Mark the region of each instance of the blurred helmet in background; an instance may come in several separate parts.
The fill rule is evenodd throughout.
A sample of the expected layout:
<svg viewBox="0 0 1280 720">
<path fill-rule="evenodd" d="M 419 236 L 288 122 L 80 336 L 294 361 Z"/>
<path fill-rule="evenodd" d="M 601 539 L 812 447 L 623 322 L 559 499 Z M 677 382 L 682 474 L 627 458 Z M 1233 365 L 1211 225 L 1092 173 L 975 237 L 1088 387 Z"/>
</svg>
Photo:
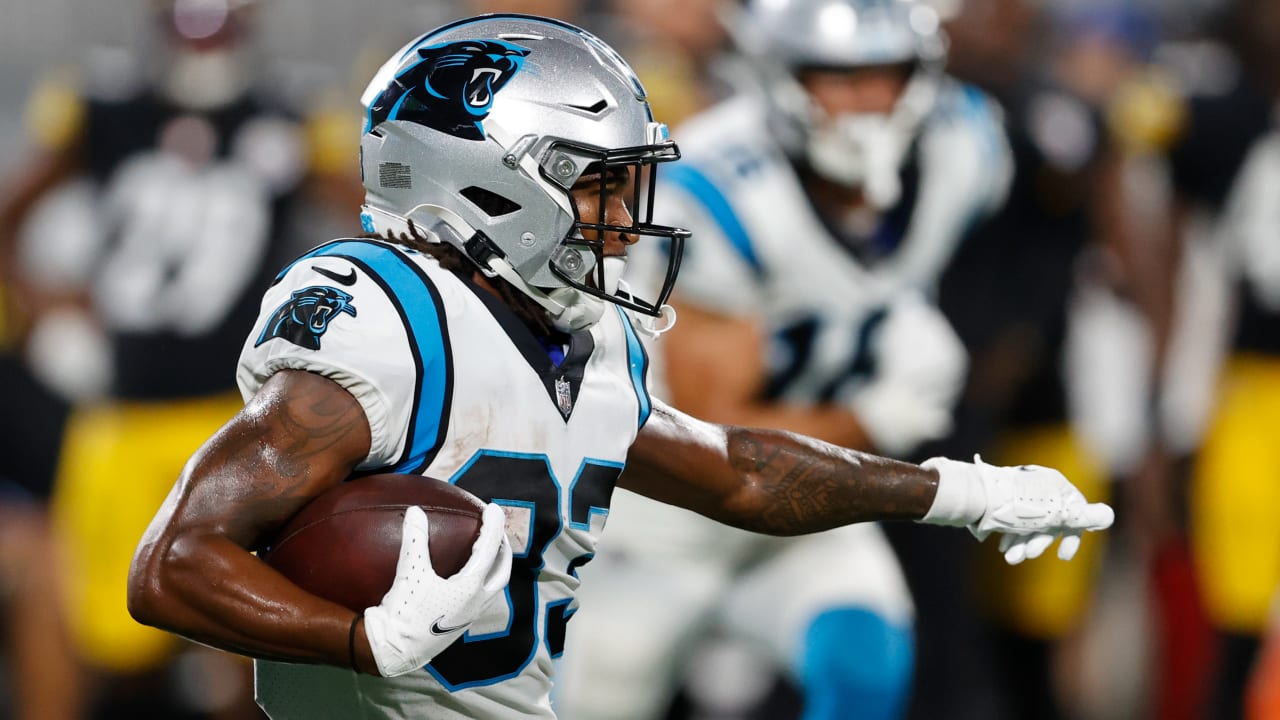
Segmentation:
<svg viewBox="0 0 1280 720">
<path fill-rule="evenodd" d="M 253 83 L 254 64 L 252 39 L 255 8 L 253 0 L 152 0 L 153 16 L 160 39 L 156 81 L 162 94 L 177 105 L 195 111 L 207 111 L 227 106 L 244 96 Z"/>
<path fill-rule="evenodd" d="M 654 121 L 642 86 L 630 67 L 614 50 L 589 33 L 561 21 L 521 15 L 492 15 L 452 23 L 420 37 L 395 54 L 374 77 L 361 99 L 368 113 L 361 148 L 366 203 L 361 217 L 366 231 L 393 237 L 426 233 L 429 240 L 449 243 L 467 255 L 485 275 L 502 277 L 544 307 L 556 328 L 570 332 L 597 322 L 609 302 L 656 317 L 670 292 L 686 231 L 652 224 L 654 165 L 680 157 L 663 124 Z M 605 231 L 666 238 L 672 245 L 666 283 L 655 301 L 639 300 L 618 287 L 625 260 L 603 256 Z M 599 217 L 580 218 L 571 191 L 580 178 L 597 179 L 602 194 L 608 182 L 627 186 L 631 226 L 607 226 L 602 202 Z"/>
<path fill-rule="evenodd" d="M 887 208 L 900 196 L 899 168 L 923 122 L 933 106 L 946 57 L 946 43 L 934 8 L 913 0 L 750 0 L 731 22 L 739 50 L 756 64 L 778 135 L 787 151 L 808 163 L 819 175 L 846 186 L 862 188 L 869 203 Z M 860 73 L 897 68 L 904 74 L 901 90 L 889 106 L 869 111 L 829 111 L 806 85 L 806 76 L 847 73 L 852 82 Z"/>
</svg>

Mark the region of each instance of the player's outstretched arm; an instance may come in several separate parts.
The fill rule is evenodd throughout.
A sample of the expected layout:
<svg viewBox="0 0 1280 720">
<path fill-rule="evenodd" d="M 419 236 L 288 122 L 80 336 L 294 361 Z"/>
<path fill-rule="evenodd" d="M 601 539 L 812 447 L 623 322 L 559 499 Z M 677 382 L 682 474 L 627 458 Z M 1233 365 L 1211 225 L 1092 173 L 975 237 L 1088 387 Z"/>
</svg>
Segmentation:
<svg viewBox="0 0 1280 720">
<path fill-rule="evenodd" d="M 328 379 L 303 371 L 281 371 L 268 380 L 253 399 L 194 455 L 140 542 L 131 567 L 128 592 L 129 610 L 137 620 L 222 649 L 257 657 L 343 666 L 350 665 L 349 634 L 354 615 L 350 610 L 301 590 L 250 553 L 309 500 L 342 481 L 368 452 L 371 434 L 362 407 L 346 390 Z M 376 664 L 361 633 L 356 652 L 361 668 L 372 672 Z"/>
<path fill-rule="evenodd" d="M 619 485 L 664 502 L 684 507 L 724 523 L 752 531 L 778 535 L 806 534 L 861 521 L 903 519 L 966 527 L 981 539 L 992 533 L 1002 533 L 1001 550 L 1011 564 L 1042 554 L 1058 535 L 1064 537 L 1058 556 L 1069 560 L 1078 547 L 1080 532 L 1108 528 L 1114 519 L 1111 508 L 1101 503 L 1091 504 L 1057 471 L 1036 466 L 1002 467 L 940 459 L 914 465 L 831 445 L 814 439 L 780 431 L 718 425 L 700 421 L 655 401 L 652 415 L 633 446 Z"/>
</svg>

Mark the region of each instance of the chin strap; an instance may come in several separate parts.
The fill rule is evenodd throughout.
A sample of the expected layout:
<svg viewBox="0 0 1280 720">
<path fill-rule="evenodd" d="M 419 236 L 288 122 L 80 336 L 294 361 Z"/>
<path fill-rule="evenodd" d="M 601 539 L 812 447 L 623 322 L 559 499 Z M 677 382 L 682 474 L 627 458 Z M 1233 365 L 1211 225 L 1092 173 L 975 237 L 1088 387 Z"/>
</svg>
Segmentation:
<svg viewBox="0 0 1280 720">
<path fill-rule="evenodd" d="M 678 319 L 676 310 L 670 304 L 663 304 L 659 309 L 659 316 L 653 316 L 632 312 L 628 313 L 636 330 L 650 339 L 656 339 L 674 327 Z M 634 300 L 635 296 L 631 292 L 629 285 L 623 280 L 618 281 L 618 293 Z"/>
<path fill-rule="evenodd" d="M 679 318 L 675 310 L 671 305 L 665 304 L 659 309 L 660 315 L 656 317 L 645 315 L 633 315 L 634 325 L 638 332 L 652 339 L 656 339 L 673 328 Z"/>
</svg>

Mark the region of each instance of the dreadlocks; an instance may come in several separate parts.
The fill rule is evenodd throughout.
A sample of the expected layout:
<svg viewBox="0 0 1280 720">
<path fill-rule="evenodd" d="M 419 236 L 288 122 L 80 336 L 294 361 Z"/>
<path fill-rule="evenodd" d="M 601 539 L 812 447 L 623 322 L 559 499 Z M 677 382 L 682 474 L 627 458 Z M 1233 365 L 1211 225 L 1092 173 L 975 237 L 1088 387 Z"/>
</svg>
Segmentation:
<svg viewBox="0 0 1280 720">
<path fill-rule="evenodd" d="M 362 237 L 393 242 L 436 259 L 442 268 L 466 279 L 470 279 L 478 270 L 476 264 L 455 247 L 446 243 L 433 241 L 417 228 L 412 220 L 408 220 L 408 232 L 401 232 L 398 236 L 388 228 L 382 235 L 365 233 Z M 552 326 L 544 308 L 501 277 L 486 277 L 486 282 L 495 289 L 501 299 L 527 327 L 540 337 L 549 338 L 561 335 Z"/>
</svg>

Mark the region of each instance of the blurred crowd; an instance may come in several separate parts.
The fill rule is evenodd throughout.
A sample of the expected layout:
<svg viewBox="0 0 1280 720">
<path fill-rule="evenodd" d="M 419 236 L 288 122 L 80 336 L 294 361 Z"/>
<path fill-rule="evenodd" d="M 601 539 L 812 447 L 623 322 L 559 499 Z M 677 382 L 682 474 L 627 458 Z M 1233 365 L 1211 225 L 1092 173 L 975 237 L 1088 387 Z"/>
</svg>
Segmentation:
<svg viewBox="0 0 1280 720">
<path fill-rule="evenodd" d="M 936 454 L 1058 467 L 1091 498 L 1116 505 L 1117 527 L 1089 539 L 1072 563 L 1045 557 L 1004 568 L 997 552 L 958 533 L 905 524 L 884 527 L 914 601 L 914 664 L 905 716 L 913 718 L 1280 718 L 1280 614 L 1271 610 L 1280 570 L 1280 310 L 1280 2 L 1262 0 L 932 0 L 947 40 L 945 72 L 991 98 L 1008 152 L 1003 201 L 970 227 L 929 293 L 967 353 L 967 372 L 943 433 L 896 454 L 916 461 Z M 125 608 L 125 574 L 138 538 L 192 451 L 241 406 L 231 372 L 265 284 L 291 257 L 331 237 L 359 233 L 359 95 L 369 62 L 443 21 L 485 11 L 529 12 L 572 21 L 614 44 L 639 72 L 655 110 L 679 144 L 684 121 L 759 82 L 746 37 L 729 32 L 742 5 L 732 0 L 478 0 L 388 6 L 379 27 L 404 27 L 404 35 L 343 31 L 354 65 L 316 74 L 267 51 L 294 22 L 263 23 L 273 0 L 140 0 L 120 7 L 146 29 L 138 46 L 66 48 L 65 63 L 30 79 L 23 124 L 2 145 L 19 148 L 0 171 L 0 497 L 0 716 L 24 720 L 72 718 L 256 718 L 248 663 L 133 623 Z M 711 634 L 672 662 L 673 693 L 659 698 L 665 718 L 799 718 L 805 701 L 794 679 L 736 639 Z M 316 0 L 303 9 L 320 17 L 340 4 Z"/>
</svg>

